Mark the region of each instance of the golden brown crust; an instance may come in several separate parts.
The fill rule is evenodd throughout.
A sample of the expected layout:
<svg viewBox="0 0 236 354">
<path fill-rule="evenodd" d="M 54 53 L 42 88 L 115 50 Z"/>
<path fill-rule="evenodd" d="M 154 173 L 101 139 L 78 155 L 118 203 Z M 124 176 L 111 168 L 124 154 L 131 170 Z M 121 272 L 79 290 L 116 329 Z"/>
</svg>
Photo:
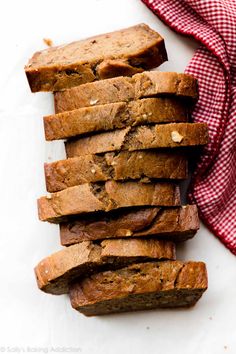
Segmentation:
<svg viewBox="0 0 236 354">
<path fill-rule="evenodd" d="M 38 206 L 39 220 L 57 223 L 62 221 L 63 217 L 85 213 L 99 211 L 108 211 L 125 207 L 136 206 L 175 206 L 180 204 L 179 188 L 175 184 L 169 183 L 149 183 L 127 182 L 118 182 L 111 180 L 101 184 L 84 184 L 77 186 L 68 188 L 59 192 L 53 193 L 49 196 L 38 199 Z"/>
<path fill-rule="evenodd" d="M 72 307 L 86 315 L 99 315 L 118 312 L 148 309 L 159 307 L 173 307 L 194 305 L 207 288 L 207 276 L 206 267 L 203 262 L 193 262 L 168 261 L 164 262 L 156 262 L 135 264 L 119 270 L 102 272 L 85 278 L 70 287 L 70 298 Z"/>
<path fill-rule="evenodd" d="M 87 39 L 56 47 L 52 47 L 46 50 L 40 52 L 36 52 L 26 65 L 25 70 L 32 92 L 43 91 L 54 91 L 72 87 L 99 79 L 123 75 L 132 75 L 145 69 L 150 69 L 155 67 L 167 60 L 167 56 L 163 38 L 156 32 L 143 23 L 135 26 L 117 31 L 92 37 Z"/>
<path fill-rule="evenodd" d="M 123 128 L 129 126 L 137 126 L 145 124 L 168 122 L 186 122 L 188 117 L 188 103 L 173 97 L 171 98 L 149 98 L 128 102 L 119 102 L 82 108 L 70 111 L 44 117 L 44 127 L 46 140 L 64 139 L 89 133 Z"/>
<path fill-rule="evenodd" d="M 96 240 L 116 238 L 145 237 L 152 237 L 159 239 L 170 240 L 176 242 L 181 242 L 193 237 L 199 228 L 199 221 L 197 209 L 196 205 L 186 205 L 186 206 L 171 208 L 151 208 L 139 209 L 132 211 L 121 211 L 114 213 L 110 213 L 109 216 L 101 215 L 91 215 L 78 217 L 74 220 L 60 224 L 60 237 L 62 245 L 67 246 L 86 240 Z"/>
<path fill-rule="evenodd" d="M 35 267 L 35 273 L 38 285 L 41 290 L 52 294 L 59 295 L 68 292 L 68 287 L 70 283 L 78 278 L 103 269 L 116 269 L 138 261 L 168 259 L 175 260 L 175 247 L 173 243 L 154 240 L 135 240 L 137 239 L 125 240 L 118 239 L 116 240 L 106 240 L 101 242 L 101 244 L 96 244 L 91 241 L 86 241 L 59 251 L 44 259 Z"/>
<path fill-rule="evenodd" d="M 208 128 L 206 123 L 171 123 L 169 124 L 163 124 L 151 126 L 129 127 L 123 129 L 106 132 L 66 142 L 65 144 L 67 157 L 83 156 L 93 154 L 124 150 L 132 151 L 137 150 L 164 148 L 171 148 L 182 147 L 199 146 L 207 144 L 208 140 Z"/>
<path fill-rule="evenodd" d="M 188 98 L 196 100 L 198 96 L 197 80 L 193 77 L 187 74 L 181 74 L 173 72 L 160 72 L 156 71 L 148 72 L 149 71 L 129 77 L 120 77 L 92 82 L 60 92 L 56 92 L 54 96 L 55 102 L 55 109 L 56 113 L 73 110 L 83 107 L 89 107 L 95 105 L 100 105 L 124 101 L 139 100 L 137 99 L 153 96 L 157 96 L 168 95 Z"/>
<path fill-rule="evenodd" d="M 108 153 L 102 156 L 90 155 L 76 157 L 45 164 L 45 179 L 48 192 L 56 192 L 64 189 L 70 187 L 85 183 L 106 181 L 112 179 L 117 180 L 138 179 L 145 178 L 161 179 L 183 179 L 187 178 L 187 158 L 184 154 L 167 152 L 158 152 L 150 151 L 137 151 L 131 152 L 125 151 L 118 153 Z"/>
</svg>

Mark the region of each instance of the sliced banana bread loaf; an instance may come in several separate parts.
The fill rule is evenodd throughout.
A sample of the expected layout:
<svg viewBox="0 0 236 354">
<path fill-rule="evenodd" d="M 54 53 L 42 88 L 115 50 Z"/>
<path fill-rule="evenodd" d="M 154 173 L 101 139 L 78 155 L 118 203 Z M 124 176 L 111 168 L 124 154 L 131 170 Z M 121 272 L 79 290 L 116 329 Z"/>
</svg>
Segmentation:
<svg viewBox="0 0 236 354">
<path fill-rule="evenodd" d="M 40 220 L 57 223 L 62 221 L 68 216 L 97 211 L 108 211 L 125 207 L 146 206 L 175 206 L 180 205 L 179 187 L 171 183 L 151 183 L 129 182 L 118 182 L 111 180 L 101 184 L 84 184 L 77 186 L 68 188 L 59 192 L 53 193 L 38 200 L 38 210 Z"/>
<path fill-rule="evenodd" d="M 133 264 L 125 268 L 113 271 L 106 271 L 86 277 L 70 287 L 70 298 L 72 307 L 87 316 L 102 315 L 119 312 L 154 309 L 160 307 L 175 307 L 192 306 L 199 300 L 203 293 L 207 288 L 207 273 L 205 264 L 201 262 L 166 261 L 164 262 L 157 262 Z"/>
<path fill-rule="evenodd" d="M 207 144 L 208 140 L 208 131 L 207 124 L 203 123 L 170 123 L 172 124 L 156 125 L 152 126 L 128 127 L 123 129 L 96 134 L 91 136 L 69 141 L 65 144 L 67 156 L 68 157 L 82 156 L 92 154 L 124 150 L 132 151 L 137 150 L 164 148 L 171 148 L 182 147 L 199 146 Z"/>
<path fill-rule="evenodd" d="M 60 224 L 60 236 L 62 245 L 67 246 L 86 240 L 98 240 L 110 238 L 151 237 L 158 239 L 170 240 L 176 242 L 186 241 L 194 236 L 199 228 L 199 219 L 196 205 L 185 205 L 187 206 L 162 208 L 144 208 L 133 210 L 121 210 L 110 213 L 107 215 L 85 215 L 76 217 L 74 220 Z"/>
<path fill-rule="evenodd" d="M 123 151 L 116 154 L 112 152 L 101 156 L 97 155 L 91 155 L 81 156 L 44 164 L 46 185 L 48 192 L 56 192 L 69 187 L 85 183 L 104 181 L 112 179 L 116 180 L 139 179 L 143 178 L 160 179 L 183 179 L 187 178 L 187 157 L 183 154 L 179 153 L 147 151 L 135 151 L 133 152 Z"/>
<path fill-rule="evenodd" d="M 167 60 L 167 56 L 163 38 L 156 32 L 143 23 L 135 26 L 117 31 L 92 37 L 65 45 L 54 47 L 35 53 L 26 66 L 25 70 L 32 92 L 43 91 L 53 91 L 68 88 L 99 79 L 103 79 L 116 76 L 125 75 L 130 76 L 145 69 L 150 69 L 158 66 Z"/>
<path fill-rule="evenodd" d="M 173 98 L 149 98 L 128 102 L 119 102 L 76 109 L 72 111 L 64 112 L 44 117 L 44 127 L 46 140 L 66 139 L 67 138 L 93 132 L 104 131 L 122 128 L 129 126 L 135 126 L 154 123 L 177 122 L 187 122 L 189 107 L 188 103 L 181 99 L 172 97 Z"/>
<path fill-rule="evenodd" d="M 86 276 L 94 272 L 101 271 L 101 269 L 115 269 L 126 266 L 131 263 L 145 261 L 166 259 L 171 260 L 175 259 L 175 247 L 172 242 L 168 242 L 153 240 L 131 239 L 127 240 L 123 239 L 118 239 L 114 240 L 105 240 L 100 243 L 94 243 L 91 241 L 86 241 L 69 247 L 59 251 L 44 259 L 35 267 L 35 274 L 39 288 L 45 292 L 58 295 L 67 293 L 69 284 L 76 279 L 82 276 Z"/>
<path fill-rule="evenodd" d="M 137 74 L 130 78 L 122 76 L 115 78 L 93 82 L 82 85 L 63 91 L 57 92 L 54 94 L 55 104 L 55 113 L 73 110 L 78 108 L 117 102 L 136 100 L 141 98 L 167 95 L 183 97 L 193 99 L 197 99 L 198 95 L 197 84 L 197 80 L 193 77 L 187 74 L 171 72 L 146 71 L 140 74 Z"/>
</svg>

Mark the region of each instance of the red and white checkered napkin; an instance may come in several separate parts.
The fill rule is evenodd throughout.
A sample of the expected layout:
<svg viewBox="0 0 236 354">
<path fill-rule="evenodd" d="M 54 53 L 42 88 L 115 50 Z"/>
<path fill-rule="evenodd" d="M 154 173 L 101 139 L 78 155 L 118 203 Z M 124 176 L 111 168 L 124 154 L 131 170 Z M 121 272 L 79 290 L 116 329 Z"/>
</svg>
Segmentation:
<svg viewBox="0 0 236 354">
<path fill-rule="evenodd" d="M 209 125 L 210 142 L 204 151 L 193 178 L 189 194 L 190 200 L 198 205 L 201 218 L 213 233 L 236 255 L 236 0 L 141 0 L 162 20 L 175 31 L 193 37 L 200 42 L 200 46 L 195 53 L 185 72 L 195 76 L 199 83 L 199 100 L 193 113 L 194 122 L 205 122 Z"/>
</svg>

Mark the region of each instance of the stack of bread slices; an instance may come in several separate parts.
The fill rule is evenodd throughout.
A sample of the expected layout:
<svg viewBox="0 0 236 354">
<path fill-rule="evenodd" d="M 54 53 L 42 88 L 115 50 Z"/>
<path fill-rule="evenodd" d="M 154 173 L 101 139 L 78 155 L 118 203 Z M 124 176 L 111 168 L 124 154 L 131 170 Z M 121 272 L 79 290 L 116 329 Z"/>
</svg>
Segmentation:
<svg viewBox="0 0 236 354">
<path fill-rule="evenodd" d="M 45 164 L 46 187 L 49 194 L 38 199 L 39 220 L 60 224 L 60 243 L 66 247 L 44 259 L 36 266 L 35 272 L 39 289 L 55 295 L 69 293 L 72 307 L 88 316 L 161 307 L 189 306 L 195 304 L 207 287 L 207 274 L 204 262 L 182 262 L 175 259 L 175 244 L 193 237 L 200 228 L 196 205 L 181 205 L 178 182 L 188 177 L 188 155 L 198 147 L 207 144 L 208 134 L 206 124 L 189 122 L 190 110 L 198 95 L 196 79 L 188 75 L 169 72 L 147 71 L 158 66 L 167 59 L 163 37 L 145 25 L 141 24 L 133 27 L 35 53 L 25 69 L 32 92 L 43 91 L 53 91 L 55 100 L 55 114 L 44 117 L 45 136 L 47 141 L 67 139 L 65 144 L 67 159 Z"/>
</svg>

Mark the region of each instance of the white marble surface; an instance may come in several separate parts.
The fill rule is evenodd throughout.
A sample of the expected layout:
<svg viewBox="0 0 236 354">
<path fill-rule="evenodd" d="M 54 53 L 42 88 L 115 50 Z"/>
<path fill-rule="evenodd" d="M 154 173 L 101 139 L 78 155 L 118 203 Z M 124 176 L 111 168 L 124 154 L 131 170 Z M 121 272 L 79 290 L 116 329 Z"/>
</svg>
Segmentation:
<svg viewBox="0 0 236 354">
<path fill-rule="evenodd" d="M 235 328 L 236 308 L 236 259 L 204 226 L 193 240 L 181 246 L 178 252 L 178 258 L 207 261 L 209 276 L 209 290 L 194 308 L 187 310 L 164 310 L 108 316 L 100 318 L 87 318 L 72 310 L 67 296 L 54 297 L 38 291 L 34 280 L 33 267 L 40 259 L 60 248 L 57 226 L 39 222 L 37 218 L 36 198 L 45 193 L 43 170 L 43 161 L 63 157 L 63 145 L 59 143 L 45 143 L 42 122 L 42 116 L 53 111 L 51 94 L 31 94 L 23 70 L 24 65 L 33 52 L 45 47 L 42 38 L 49 37 L 57 44 L 124 27 L 141 22 L 145 22 L 161 33 L 165 38 L 170 61 L 162 66 L 160 70 L 183 71 L 197 45 L 192 40 L 179 36 L 172 32 L 162 23 L 138 0 L 125 0 L 113 1 L 109 0 L 31 1 L 26 0 L 16 1 L 9 0 L 1 3 L 1 13 L 0 30 L 1 34 L 0 107 L 0 164 L 1 168 L 0 179 L 1 192 L 0 197 L 1 232 L 0 245 L 0 278 L 1 282 L 0 303 L 0 352 L 72 352 L 114 354 L 118 353 L 219 354 L 236 352 L 236 332 Z"/>
</svg>

